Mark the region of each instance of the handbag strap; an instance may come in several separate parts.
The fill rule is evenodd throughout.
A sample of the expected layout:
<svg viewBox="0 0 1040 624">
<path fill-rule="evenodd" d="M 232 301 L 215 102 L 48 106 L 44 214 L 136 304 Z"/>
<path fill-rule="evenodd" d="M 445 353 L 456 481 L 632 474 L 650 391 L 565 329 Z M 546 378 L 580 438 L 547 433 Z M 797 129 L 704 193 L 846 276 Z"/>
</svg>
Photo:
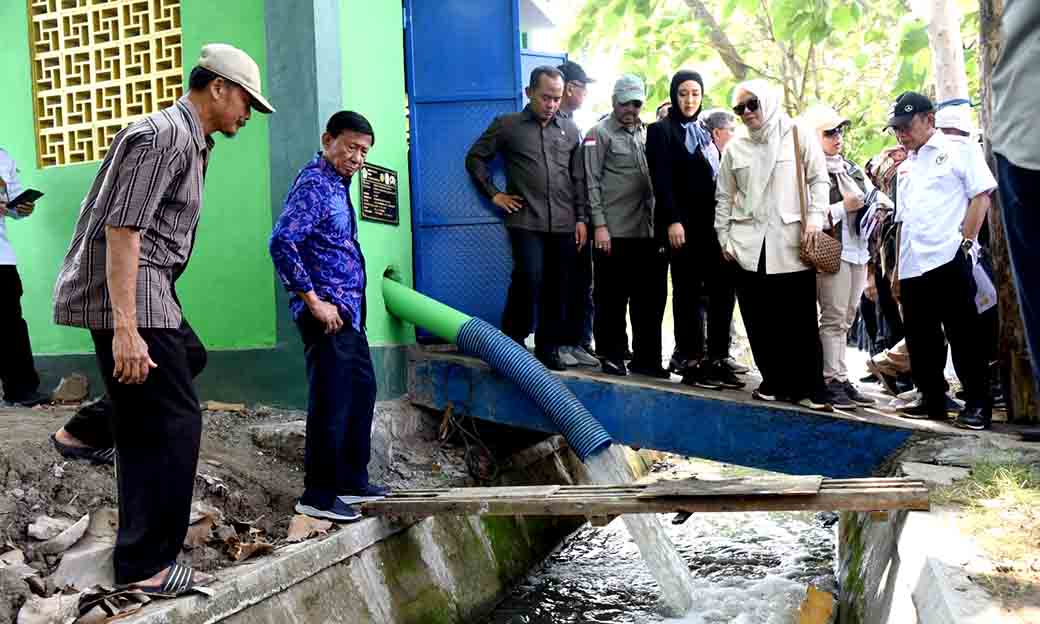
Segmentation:
<svg viewBox="0 0 1040 624">
<path fill-rule="evenodd" d="M 807 203 L 805 177 L 798 127 L 797 125 L 793 125 L 793 136 L 797 182 L 801 215 L 801 228 L 804 234 L 807 223 Z"/>
</svg>

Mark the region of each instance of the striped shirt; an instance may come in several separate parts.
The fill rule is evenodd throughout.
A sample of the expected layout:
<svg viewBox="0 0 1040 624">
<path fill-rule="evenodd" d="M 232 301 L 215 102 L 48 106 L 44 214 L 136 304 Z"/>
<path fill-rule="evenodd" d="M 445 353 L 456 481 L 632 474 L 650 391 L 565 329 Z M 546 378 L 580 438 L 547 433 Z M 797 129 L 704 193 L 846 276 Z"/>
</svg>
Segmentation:
<svg viewBox="0 0 1040 624">
<path fill-rule="evenodd" d="M 117 134 L 83 203 L 73 237 L 58 277 L 54 293 L 54 319 L 57 324 L 96 329 L 114 329 L 112 303 L 107 290 L 105 226 L 131 228 L 140 232 L 141 239 L 136 290 L 137 320 L 139 328 L 176 328 L 181 325 L 182 313 L 174 291 L 174 283 L 184 270 L 190 258 L 202 204 L 203 182 L 213 141 L 203 133 L 198 112 L 185 95 L 172 106 L 135 122 Z"/>
</svg>

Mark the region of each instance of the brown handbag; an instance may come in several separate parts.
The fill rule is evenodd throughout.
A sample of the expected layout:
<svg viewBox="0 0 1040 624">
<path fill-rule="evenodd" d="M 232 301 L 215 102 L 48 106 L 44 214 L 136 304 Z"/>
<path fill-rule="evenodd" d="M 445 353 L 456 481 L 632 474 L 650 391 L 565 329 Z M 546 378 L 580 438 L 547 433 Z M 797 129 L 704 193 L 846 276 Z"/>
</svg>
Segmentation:
<svg viewBox="0 0 1040 624">
<path fill-rule="evenodd" d="M 802 242 L 800 248 L 800 259 L 805 263 L 813 267 L 820 273 L 837 273 L 840 268 L 842 249 L 842 242 L 822 231 L 817 234 L 815 245 Z M 805 175 L 799 137 L 798 126 L 793 126 L 793 132 L 797 181 L 801 213 L 802 233 L 804 234 L 808 219 Z"/>
</svg>

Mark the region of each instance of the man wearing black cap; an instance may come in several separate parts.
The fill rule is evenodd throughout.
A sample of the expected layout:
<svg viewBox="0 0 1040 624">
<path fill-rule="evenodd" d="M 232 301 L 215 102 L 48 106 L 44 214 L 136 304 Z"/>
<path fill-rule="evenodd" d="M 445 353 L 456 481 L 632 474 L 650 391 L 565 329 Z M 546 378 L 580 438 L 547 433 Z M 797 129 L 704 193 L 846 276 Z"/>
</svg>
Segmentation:
<svg viewBox="0 0 1040 624">
<path fill-rule="evenodd" d="M 599 362 L 592 354 L 592 341 L 594 306 L 592 294 L 593 283 L 592 246 L 585 246 L 577 253 L 576 262 L 572 272 L 571 281 L 567 302 L 566 339 L 567 344 L 560 348 L 560 357 L 564 364 L 570 366 L 598 366 Z M 563 75 L 565 83 L 564 92 L 557 115 L 563 118 L 574 120 L 574 114 L 583 104 L 587 91 L 587 85 L 596 81 L 587 76 L 581 65 L 572 61 L 567 61 L 557 67 Z M 579 127 L 579 137 L 584 138 L 584 132 Z M 584 192 L 584 184 L 579 191 Z"/>
<path fill-rule="evenodd" d="M 906 335 L 914 381 L 922 396 L 921 402 L 902 411 L 906 417 L 946 420 L 944 333 L 952 348 L 955 367 L 966 394 L 966 407 L 957 415 L 956 426 L 980 430 L 990 425 L 991 409 L 985 348 L 981 343 L 972 270 L 971 253 L 990 204 L 989 194 L 997 185 L 977 144 L 953 142 L 936 129 L 934 107 L 928 97 L 907 91 L 895 102 L 888 125 L 910 156 L 899 166 L 897 220 L 901 222 L 896 294 L 902 305 Z"/>
</svg>

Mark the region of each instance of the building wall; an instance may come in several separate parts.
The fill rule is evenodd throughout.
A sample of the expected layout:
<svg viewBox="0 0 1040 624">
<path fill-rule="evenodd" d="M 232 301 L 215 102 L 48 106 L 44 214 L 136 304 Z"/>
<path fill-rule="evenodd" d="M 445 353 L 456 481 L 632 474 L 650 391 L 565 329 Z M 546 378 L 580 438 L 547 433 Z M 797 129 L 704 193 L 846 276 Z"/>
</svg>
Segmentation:
<svg viewBox="0 0 1040 624">
<path fill-rule="evenodd" d="M 342 0 L 340 16 L 341 64 L 343 74 L 342 93 L 343 108 L 360 112 L 372 123 L 377 140 L 367 161 L 398 172 L 399 186 L 400 224 L 395 226 L 369 221 L 360 221 L 360 236 L 368 267 L 368 330 L 373 344 L 414 342 L 414 330 L 386 313 L 380 288 L 381 276 L 386 268 L 392 267 L 408 285 L 412 283 L 412 225 L 410 207 L 409 167 L 405 112 L 405 74 L 402 6 L 399 1 Z M 359 186 L 356 182 L 352 187 L 354 206 L 361 207 L 358 195 Z"/>
<path fill-rule="evenodd" d="M 383 305 L 380 286 L 383 271 L 390 266 L 410 285 L 412 278 L 411 216 L 404 106 L 405 91 L 402 10 L 397 2 L 366 3 L 359 0 L 306 0 L 290 3 L 280 0 L 181 0 L 185 80 L 203 43 L 222 41 L 244 48 L 259 63 L 271 101 L 279 111 L 270 116 L 256 114 L 234 141 L 218 136 L 207 179 L 204 209 L 192 262 L 177 286 L 186 314 L 210 351 L 209 366 L 197 380 L 201 397 L 302 407 L 307 400 L 301 339 L 287 310 L 287 294 L 275 278 L 267 250 L 268 235 L 295 174 L 320 147 L 320 134 L 329 115 L 346 107 L 369 117 L 378 137 L 369 161 L 397 171 L 400 179 L 400 226 L 360 221 L 360 239 L 368 264 L 368 331 L 381 399 L 398 396 L 405 390 L 405 345 L 414 342 L 414 330 L 390 317 Z M 5 40 L 25 43 L 6 47 L 0 61 L 8 97 L 0 98 L 0 143 L 19 160 L 24 183 L 47 193 L 30 219 L 7 223 L 27 290 L 23 302 L 45 390 L 53 388 L 58 378 L 72 371 L 86 372 L 94 383 L 94 394 L 100 393 L 88 332 L 55 326 L 51 320 L 53 283 L 71 236 L 80 204 L 100 163 L 36 169 L 26 0 L 0 1 L 0 28 Z M 356 182 L 353 186 L 355 206 L 359 206 Z"/>
<path fill-rule="evenodd" d="M 268 142 L 268 120 L 256 113 L 241 134 L 232 141 L 219 136 L 208 172 L 203 212 L 191 265 L 178 284 L 178 292 L 190 321 L 209 348 L 236 349 L 272 346 L 275 338 L 274 281 L 265 245 L 270 226 Z M 90 350 L 89 335 L 85 331 L 57 326 L 52 323 L 52 287 L 68 246 L 81 203 L 98 168 L 99 162 L 38 169 L 35 143 L 28 15 L 26 0 L 10 0 L 0 3 L 0 28 L 5 44 L 0 60 L 0 75 L 4 76 L 4 97 L 0 99 L 0 143 L 18 162 L 23 183 L 46 193 L 33 216 L 23 221 L 8 220 L 8 231 L 19 258 L 19 268 L 26 290 L 22 303 L 36 354 L 82 353 Z M 264 70 L 266 63 L 265 31 L 263 3 L 252 0 L 181 0 L 184 83 L 201 47 L 206 42 L 227 41 L 249 52 Z"/>
</svg>

